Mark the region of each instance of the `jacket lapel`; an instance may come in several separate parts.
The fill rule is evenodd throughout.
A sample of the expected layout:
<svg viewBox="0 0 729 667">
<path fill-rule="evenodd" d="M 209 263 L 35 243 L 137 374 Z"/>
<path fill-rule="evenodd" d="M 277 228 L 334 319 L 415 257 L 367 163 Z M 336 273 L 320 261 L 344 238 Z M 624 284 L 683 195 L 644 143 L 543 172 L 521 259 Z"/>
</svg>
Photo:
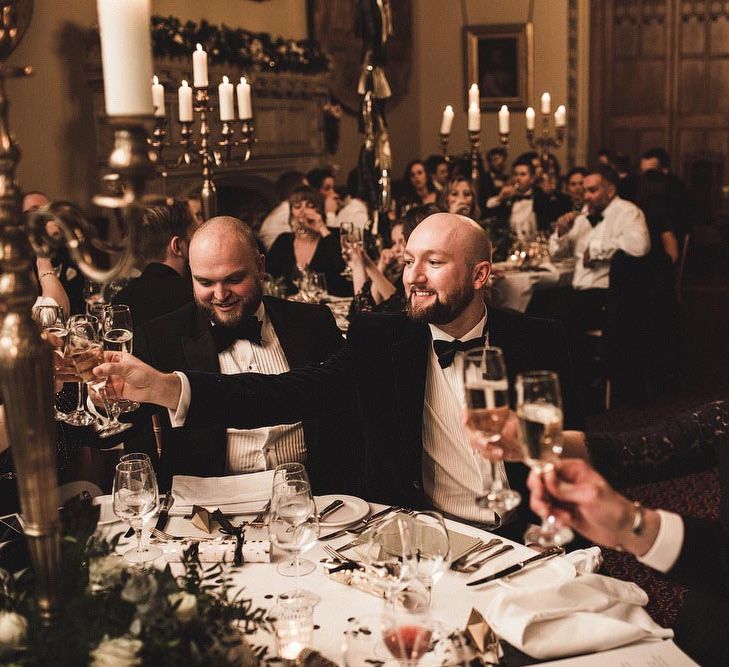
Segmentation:
<svg viewBox="0 0 729 667">
<path fill-rule="evenodd" d="M 293 311 L 285 313 L 281 312 L 286 302 L 264 295 L 263 301 L 266 312 L 272 324 L 282 348 L 290 369 L 300 368 L 310 364 L 312 359 L 309 348 L 306 343 L 311 341 L 307 336 L 303 336 L 299 328 L 299 323 Z"/>
<path fill-rule="evenodd" d="M 188 370 L 208 372 L 221 372 L 217 352 L 210 331 L 210 323 L 196 310 L 193 321 L 191 335 L 182 337 L 182 348 Z"/>
</svg>

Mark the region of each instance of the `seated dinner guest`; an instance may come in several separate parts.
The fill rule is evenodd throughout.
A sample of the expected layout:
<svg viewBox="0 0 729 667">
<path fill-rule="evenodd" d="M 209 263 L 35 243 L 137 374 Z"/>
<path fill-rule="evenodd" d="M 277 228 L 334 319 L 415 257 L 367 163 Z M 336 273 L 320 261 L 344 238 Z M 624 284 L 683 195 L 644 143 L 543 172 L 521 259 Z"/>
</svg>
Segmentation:
<svg viewBox="0 0 729 667">
<path fill-rule="evenodd" d="M 372 313 L 353 319 L 344 349 L 322 364 L 272 377 L 258 374 L 221 375 L 195 372 L 176 374 L 159 372 L 127 354 L 108 355 L 113 361 L 96 368 L 94 373 L 114 376 L 117 391 L 123 396 L 168 407 L 173 425 L 198 428 L 227 427 L 247 428 L 312 419 L 318 420 L 322 435 L 349 412 L 348 425 L 354 437 L 361 428 L 363 446 L 342 438 L 339 446 L 347 455 L 348 470 L 360 475 L 363 495 L 369 500 L 409 507 L 434 507 L 449 515 L 492 528 L 501 522 L 490 510 L 479 508 L 474 500 L 484 486 L 462 423 L 458 368 L 463 350 L 486 341 L 502 348 L 511 375 L 536 367 L 558 371 L 564 386 L 566 422 L 574 424 L 578 418 L 571 386 L 570 360 L 562 325 L 484 306 L 484 290 L 490 274 L 490 246 L 485 233 L 476 222 L 455 214 L 438 213 L 423 220 L 410 235 L 406 246 L 403 278 L 408 313 Z M 523 487 L 527 469 L 521 464 L 508 465 L 508 478 L 515 487 Z M 510 527 L 519 537 L 521 526 L 515 521 Z M 306 439 L 310 453 L 318 445 Z"/>
<path fill-rule="evenodd" d="M 338 296 L 352 296 L 352 287 L 340 274 L 346 266 L 342 258 L 338 231 L 330 229 L 325 223 L 325 214 L 323 201 L 319 193 L 311 188 L 304 186 L 295 189 L 289 200 L 291 213 L 290 226 L 292 231 L 278 236 L 266 257 L 267 272 L 275 278 L 283 277 L 289 295 L 298 291 L 295 282 L 305 270 L 324 273 L 327 283 L 327 290 L 330 294 Z"/>
<path fill-rule="evenodd" d="M 280 234 L 290 232 L 290 212 L 289 197 L 296 188 L 307 184 L 306 177 L 302 172 L 290 171 L 280 175 L 276 181 L 276 191 L 280 202 L 275 207 L 264 219 L 258 231 L 258 239 L 268 251 Z"/>
<path fill-rule="evenodd" d="M 254 373 L 275 374 L 323 361 L 344 345 L 330 310 L 325 306 L 303 304 L 262 296 L 263 257 L 259 254 L 253 233 L 245 223 L 232 217 L 214 217 L 196 230 L 190 242 L 190 263 L 195 301 L 152 321 L 135 332 L 135 353 L 157 369 L 165 371 L 176 369 L 222 373 Z M 165 486 L 173 474 L 218 475 L 271 469 L 282 462 L 306 461 L 306 440 L 312 429 L 312 420 L 247 430 L 216 428 L 184 428 L 170 430 L 166 413 L 160 417 L 167 426 L 163 433 L 163 452 L 159 467 Z M 135 417 L 135 437 L 126 437 L 126 449 L 154 454 L 155 446 L 149 415 Z M 314 478 L 323 485 L 316 472 L 324 466 L 314 458 L 308 464 Z"/>
<path fill-rule="evenodd" d="M 447 184 L 439 195 L 438 204 L 442 210 L 452 213 L 463 215 L 477 221 L 480 219 L 481 215 L 477 200 L 477 195 L 470 180 L 464 176 L 454 176 Z"/>
</svg>

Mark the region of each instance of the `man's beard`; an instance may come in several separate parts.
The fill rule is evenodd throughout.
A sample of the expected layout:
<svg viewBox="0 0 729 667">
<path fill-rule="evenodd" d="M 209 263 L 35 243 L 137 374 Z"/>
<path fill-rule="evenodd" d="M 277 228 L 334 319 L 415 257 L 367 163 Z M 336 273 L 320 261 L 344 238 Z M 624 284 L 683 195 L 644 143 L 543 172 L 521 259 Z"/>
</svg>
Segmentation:
<svg viewBox="0 0 729 667">
<path fill-rule="evenodd" d="M 212 321 L 216 325 L 227 327 L 236 327 L 242 319 L 255 313 L 259 306 L 263 295 L 262 287 L 260 283 L 255 285 L 255 290 L 250 297 L 238 299 L 241 305 L 241 309 L 225 313 L 218 313 L 210 303 L 202 303 L 195 295 L 195 302 L 200 311 Z"/>
<path fill-rule="evenodd" d="M 440 300 L 439 296 L 435 293 L 435 300 L 431 305 L 414 309 L 412 301 L 412 290 L 407 302 L 407 314 L 409 318 L 417 322 L 439 325 L 447 324 L 453 321 L 463 312 L 473 299 L 475 293 L 473 287 L 469 284 L 459 291 L 451 293 L 444 301 Z"/>
</svg>

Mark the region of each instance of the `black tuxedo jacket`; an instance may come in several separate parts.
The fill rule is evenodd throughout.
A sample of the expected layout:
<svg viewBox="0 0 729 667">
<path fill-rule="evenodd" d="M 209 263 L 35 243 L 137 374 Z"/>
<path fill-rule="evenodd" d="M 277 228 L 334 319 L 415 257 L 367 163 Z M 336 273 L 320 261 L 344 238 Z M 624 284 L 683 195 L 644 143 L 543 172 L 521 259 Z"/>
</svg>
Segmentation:
<svg viewBox="0 0 729 667">
<path fill-rule="evenodd" d="M 183 277 L 170 267 L 162 263 L 152 262 L 146 266 L 141 275 L 132 281 L 113 298 L 114 303 L 129 305 L 135 330 L 151 320 L 178 309 L 193 300 L 190 276 Z"/>
<path fill-rule="evenodd" d="M 432 343 L 428 325 L 413 322 L 401 313 L 364 314 L 353 321 L 344 349 L 319 367 L 311 367 L 276 376 L 188 374 L 193 393 L 186 423 L 191 426 L 250 427 L 293 422 L 306 418 L 317 420 L 323 433 L 348 409 L 358 414 L 363 436 L 363 447 L 358 450 L 347 439 L 340 444 L 348 453 L 346 475 L 360 473 L 361 491 L 368 500 L 414 507 L 424 506 L 421 471 L 423 405 L 428 357 Z M 553 369 L 559 373 L 564 387 L 567 425 L 578 425 L 580 419 L 573 391 L 571 363 L 563 327 L 559 323 L 489 308 L 489 343 L 503 348 L 508 370 L 512 376 L 524 370 Z M 515 487 L 523 487 L 527 467 L 520 464 L 510 464 L 509 476 Z"/>
<path fill-rule="evenodd" d="M 192 302 L 175 311 L 152 321 L 135 332 L 135 354 L 158 369 L 167 372 L 174 370 L 220 372 L 218 356 L 212 337 L 210 323 Z M 343 346 L 344 341 L 329 308 L 263 297 L 266 312 L 275 330 L 289 365 L 293 369 L 320 363 Z M 157 466 L 161 485 L 166 489 L 175 473 L 212 476 L 225 474 L 227 439 L 224 426 L 171 429 L 167 410 L 159 410 L 163 428 L 163 455 Z M 342 435 L 338 426 L 323 438 L 319 437 L 317 424 L 308 418 L 304 423 L 305 441 L 318 443 L 307 455 L 307 466 L 317 493 L 342 489 L 327 475 L 337 457 L 331 446 L 338 449 Z M 135 419 L 134 437 L 125 439 L 128 451 L 144 451 L 155 457 L 156 450 L 151 425 L 151 408 L 145 407 Z"/>
<path fill-rule="evenodd" d="M 549 232 L 551 224 L 561 215 L 572 208 L 570 198 L 560 193 L 554 193 L 548 196 L 540 187 L 533 187 L 533 208 L 537 223 L 538 230 Z M 485 217 L 497 217 L 500 225 L 509 227 L 513 201 L 509 200 L 494 208 L 485 208 Z"/>
</svg>

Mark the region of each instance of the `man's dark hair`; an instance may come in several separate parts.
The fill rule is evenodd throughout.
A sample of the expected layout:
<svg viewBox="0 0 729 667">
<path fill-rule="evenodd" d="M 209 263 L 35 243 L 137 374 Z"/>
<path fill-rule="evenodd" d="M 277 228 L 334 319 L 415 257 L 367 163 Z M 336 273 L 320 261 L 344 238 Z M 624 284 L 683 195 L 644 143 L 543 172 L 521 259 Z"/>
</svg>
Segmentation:
<svg viewBox="0 0 729 667">
<path fill-rule="evenodd" d="M 641 157 L 643 159 L 657 159 L 659 163 L 660 168 L 665 169 L 670 169 L 670 160 L 669 155 L 666 150 L 660 147 L 655 147 L 644 152 Z"/>
<path fill-rule="evenodd" d="M 609 160 L 607 161 L 612 164 L 614 155 L 613 151 L 607 148 L 602 148 L 597 151 L 597 157 L 605 157 Z"/>
<path fill-rule="evenodd" d="M 310 170 L 306 175 L 306 179 L 311 187 L 318 191 L 322 186 L 326 178 L 333 178 L 334 176 L 332 169 L 328 167 L 320 167 Z"/>
<path fill-rule="evenodd" d="M 501 155 L 505 160 L 507 157 L 507 149 L 502 146 L 499 146 L 491 148 L 488 151 L 486 155 L 488 161 L 495 155 Z"/>
<path fill-rule="evenodd" d="M 326 223 L 326 215 L 323 198 L 322 197 L 318 190 L 308 186 L 299 186 L 292 192 L 288 200 L 291 207 L 291 209 L 300 202 L 304 201 L 312 204 L 321 216 L 323 221 Z"/>
<path fill-rule="evenodd" d="M 346 185 L 347 192 L 351 197 L 356 198 L 361 198 L 360 188 L 359 169 L 356 167 L 350 171 L 347 178 Z"/>
<path fill-rule="evenodd" d="M 578 166 L 572 168 L 566 173 L 564 178 L 567 183 L 572 176 L 579 173 L 584 177 L 588 175 L 589 172 L 587 168 Z"/>
<path fill-rule="evenodd" d="M 275 185 L 276 190 L 279 201 L 283 201 L 287 200 L 295 188 L 304 184 L 307 176 L 302 172 L 298 171 L 288 171 L 281 174 L 277 179 Z"/>
<path fill-rule="evenodd" d="M 444 164 L 448 165 L 448 163 L 442 155 L 437 154 L 433 154 L 428 157 L 424 162 L 425 168 L 427 173 L 431 175 L 435 174 L 439 165 Z"/>
<path fill-rule="evenodd" d="M 535 175 L 535 168 L 531 158 L 527 152 L 518 157 L 512 164 L 512 171 L 518 166 L 526 166 L 529 170 L 530 175 L 533 176 Z"/>
<path fill-rule="evenodd" d="M 539 154 L 535 151 L 528 151 L 521 154 L 516 158 L 515 162 L 521 160 L 528 160 L 532 162 L 535 160 L 540 158 Z"/>
<path fill-rule="evenodd" d="M 618 174 L 615 169 L 607 165 L 598 164 L 589 170 L 589 175 L 597 174 L 601 176 L 603 180 L 607 181 L 617 188 L 619 187 L 620 180 Z"/>
<path fill-rule="evenodd" d="M 187 202 L 177 200 L 170 204 L 153 206 L 145 209 L 135 252 L 140 257 L 147 263 L 165 259 L 168 245 L 175 236 L 187 240 L 194 226 L 195 222 Z"/>
</svg>

